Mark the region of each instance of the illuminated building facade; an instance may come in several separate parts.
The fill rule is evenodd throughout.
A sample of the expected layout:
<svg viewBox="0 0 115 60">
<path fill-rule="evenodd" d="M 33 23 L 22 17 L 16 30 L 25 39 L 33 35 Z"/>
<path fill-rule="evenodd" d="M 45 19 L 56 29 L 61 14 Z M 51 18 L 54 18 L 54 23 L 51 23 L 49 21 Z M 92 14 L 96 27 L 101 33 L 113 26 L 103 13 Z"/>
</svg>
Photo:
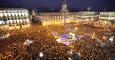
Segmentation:
<svg viewBox="0 0 115 60">
<path fill-rule="evenodd" d="M 72 12 L 69 12 L 68 8 L 67 7 L 67 0 L 63 0 L 62 5 L 62 10 L 61 8 L 60 12 L 49 12 L 39 13 L 39 18 L 41 18 L 40 21 L 41 21 L 43 25 L 58 24 L 68 23 L 73 22 L 77 22 L 79 19 L 79 21 L 83 21 L 89 24 L 91 21 L 100 20 L 115 21 L 115 12 L 101 12 L 91 11 L 91 7 L 89 7 L 88 6 L 87 11 Z"/>
<path fill-rule="evenodd" d="M 15 29 L 19 28 L 28 27 L 30 25 L 29 14 L 27 9 L 17 8 L 1 8 L 0 11 L 0 28 L 7 29 Z"/>
<path fill-rule="evenodd" d="M 75 22 L 77 14 L 76 16 L 77 13 L 75 12 L 69 12 L 68 8 L 67 7 L 67 1 L 65 0 L 63 0 L 62 4 L 62 8 L 60 12 L 53 12 L 43 13 L 39 13 L 39 17 L 40 17 L 43 25 L 57 24 L 69 23 L 70 22 Z"/>
<path fill-rule="evenodd" d="M 112 12 L 100 12 L 99 19 L 102 20 L 109 20 L 107 21 L 115 22 L 115 12 L 114 11 Z"/>
<path fill-rule="evenodd" d="M 42 19 L 41 20 L 43 24 L 43 25 L 56 24 L 60 24 L 72 22 L 76 22 L 77 20 L 84 21 L 82 20 L 86 21 L 90 21 L 88 22 L 95 20 L 103 20 L 113 22 L 115 22 L 115 12 L 98 12 L 86 11 L 82 11 L 80 12 L 69 12 L 67 16 L 65 18 L 65 14 L 64 16 L 61 12 L 54 12 L 42 13 L 38 13 L 41 15 L 39 15 Z"/>
<path fill-rule="evenodd" d="M 93 11 L 81 11 L 77 13 L 77 19 L 80 20 L 97 20 L 98 18 L 98 13 Z"/>
<path fill-rule="evenodd" d="M 65 23 L 74 22 L 76 21 L 76 13 L 69 13 L 67 17 L 63 16 L 62 13 L 58 12 L 49 12 L 47 13 L 39 13 L 39 17 L 41 17 L 42 24 L 44 25 L 57 24 L 61 24 Z"/>
</svg>

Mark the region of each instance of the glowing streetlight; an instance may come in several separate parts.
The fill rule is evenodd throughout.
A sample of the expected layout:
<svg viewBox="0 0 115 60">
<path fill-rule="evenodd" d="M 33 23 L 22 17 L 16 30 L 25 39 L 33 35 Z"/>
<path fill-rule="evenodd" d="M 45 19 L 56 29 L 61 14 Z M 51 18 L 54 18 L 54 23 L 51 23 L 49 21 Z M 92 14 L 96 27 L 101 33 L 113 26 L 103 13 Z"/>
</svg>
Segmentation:
<svg viewBox="0 0 115 60">
<path fill-rule="evenodd" d="M 34 42 L 28 39 L 24 42 L 24 45 L 29 45 Z"/>
<path fill-rule="evenodd" d="M 68 59 L 68 60 L 72 60 L 69 56 Z"/>
<path fill-rule="evenodd" d="M 40 57 L 42 58 L 44 56 L 42 51 L 41 53 L 40 51 L 39 56 Z"/>
<path fill-rule="evenodd" d="M 109 41 L 113 42 L 114 40 L 114 36 L 111 36 L 109 39 Z"/>
</svg>

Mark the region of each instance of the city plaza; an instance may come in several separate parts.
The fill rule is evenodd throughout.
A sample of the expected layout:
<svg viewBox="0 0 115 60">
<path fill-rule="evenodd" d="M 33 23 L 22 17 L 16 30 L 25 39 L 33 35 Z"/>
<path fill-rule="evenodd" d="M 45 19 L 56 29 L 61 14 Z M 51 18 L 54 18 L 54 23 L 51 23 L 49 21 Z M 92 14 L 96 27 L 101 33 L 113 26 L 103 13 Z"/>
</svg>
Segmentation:
<svg viewBox="0 0 115 60">
<path fill-rule="evenodd" d="M 115 17 L 115 12 L 93 12 L 95 11 L 69 12 L 69 10 L 67 8 L 67 4 L 66 0 L 64 0 L 62 4 L 62 8 L 61 12 L 38 13 L 34 12 L 33 10 L 32 14 L 33 15 L 29 18 L 29 15 L 28 10 L 24 9 L 13 9 L 13 10 L 9 11 L 8 9 L 5 9 L 5 11 L 2 9 L 5 12 L 0 11 L 1 12 L 3 13 L 11 12 L 11 13 L 11 16 L 10 13 L 8 15 L 4 14 L 1 14 L 0 16 L 1 20 L 0 22 L 1 26 L 0 33 L 0 60 L 114 60 L 115 58 L 115 29 L 114 25 Z M 35 19 L 32 16 L 33 16 L 38 20 L 40 20 L 42 24 L 32 24 L 31 18 Z M 8 16 L 10 18 L 8 18 L 4 16 Z M 13 19 L 12 16 L 15 16 Z M 13 15 L 13 14 L 14 13 L 16 14 Z M 13 11 L 13 13 L 12 12 L 10 11 Z M 21 13 L 24 12 L 26 13 Z"/>
</svg>

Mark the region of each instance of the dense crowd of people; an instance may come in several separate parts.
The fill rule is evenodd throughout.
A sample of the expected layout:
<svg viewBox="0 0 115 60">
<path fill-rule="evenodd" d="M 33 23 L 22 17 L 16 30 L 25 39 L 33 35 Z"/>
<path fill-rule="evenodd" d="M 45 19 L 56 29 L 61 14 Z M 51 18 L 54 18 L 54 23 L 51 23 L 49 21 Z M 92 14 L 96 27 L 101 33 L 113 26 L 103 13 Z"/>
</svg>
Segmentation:
<svg viewBox="0 0 115 60">
<path fill-rule="evenodd" d="M 114 43 L 110 43 L 108 42 L 105 44 L 101 46 L 101 43 L 96 40 L 98 39 L 93 39 L 90 37 L 89 37 L 86 39 L 84 39 L 74 42 L 71 44 L 67 46 L 63 44 L 57 42 L 56 40 L 51 33 L 54 31 L 59 32 L 57 33 L 61 34 L 69 32 L 67 28 L 69 27 L 65 25 L 59 26 L 53 25 L 49 26 L 33 25 L 30 28 L 22 29 L 2 31 L 0 32 L 9 33 L 10 35 L 9 37 L 4 39 L 0 39 L 0 60 L 78 60 L 76 59 L 81 60 L 110 60 L 110 56 L 112 55 L 107 52 L 110 51 L 115 52 Z M 102 34 L 100 32 L 99 30 L 96 34 L 97 34 L 99 35 L 97 36 L 102 36 L 98 34 Z M 23 44 L 28 41 L 27 40 L 32 42 L 27 44 Z M 73 53 L 68 53 L 68 52 L 72 52 Z M 106 42 L 101 41 L 104 43 Z M 39 54 L 42 53 L 42 55 Z M 102 40 L 104 39 L 99 39 Z M 107 38 L 106 41 L 108 40 Z"/>
</svg>

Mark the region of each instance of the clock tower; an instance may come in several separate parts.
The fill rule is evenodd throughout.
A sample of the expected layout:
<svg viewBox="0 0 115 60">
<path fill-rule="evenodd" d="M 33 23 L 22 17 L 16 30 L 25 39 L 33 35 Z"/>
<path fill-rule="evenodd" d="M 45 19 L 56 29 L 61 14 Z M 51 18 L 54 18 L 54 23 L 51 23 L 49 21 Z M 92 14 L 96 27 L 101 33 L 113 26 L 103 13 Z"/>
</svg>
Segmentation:
<svg viewBox="0 0 115 60">
<path fill-rule="evenodd" d="M 67 4 L 67 0 L 63 0 L 62 5 L 61 13 L 62 12 L 63 13 L 67 13 L 68 11 Z"/>
</svg>

